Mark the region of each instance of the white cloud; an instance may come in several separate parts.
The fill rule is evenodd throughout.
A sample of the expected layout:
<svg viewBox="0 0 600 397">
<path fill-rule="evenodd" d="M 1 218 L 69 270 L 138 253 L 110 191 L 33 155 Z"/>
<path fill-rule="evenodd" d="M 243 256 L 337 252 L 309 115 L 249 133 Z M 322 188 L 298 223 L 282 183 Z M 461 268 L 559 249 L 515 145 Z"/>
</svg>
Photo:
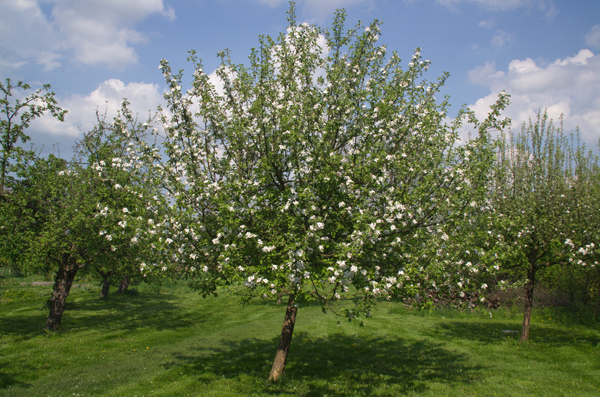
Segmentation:
<svg viewBox="0 0 600 397">
<path fill-rule="evenodd" d="M 499 47 L 503 47 L 508 44 L 509 44 L 514 40 L 514 36 L 513 35 L 502 30 L 497 30 L 496 35 L 492 38 L 491 42 L 493 46 Z"/>
<path fill-rule="evenodd" d="M 545 65 L 540 65 L 530 58 L 523 60 L 512 60 L 505 71 L 496 70 L 495 66 L 489 63 L 471 70 L 469 74 L 471 82 L 490 88 L 490 94 L 478 100 L 471 107 L 479 118 L 485 118 L 490 105 L 494 103 L 499 92 L 504 90 L 511 95 L 511 102 L 504 114 L 513 120 L 513 128 L 519 128 L 522 123 L 535 116 L 539 110 L 547 109 L 549 116 L 556 120 L 564 113 L 565 130 L 572 131 L 579 125 L 583 137 L 591 148 L 596 148 L 600 134 L 600 55 L 595 55 L 589 50 L 583 49 L 573 56 L 560 59 Z"/>
<path fill-rule="evenodd" d="M 155 112 L 158 105 L 165 103 L 158 85 L 154 84 L 131 82 L 127 84 L 117 79 L 111 79 L 103 82 L 93 91 L 87 95 L 73 95 L 67 98 L 57 98 L 60 107 L 69 110 L 65 118 L 65 122 L 61 123 L 47 114 L 33 122 L 28 130 L 34 144 L 39 147 L 42 143 L 51 144 L 59 142 L 64 154 L 73 144 L 75 139 L 81 137 L 81 132 L 86 132 L 90 130 L 97 124 L 96 111 L 102 116 L 106 113 L 106 120 L 111 121 L 116 115 L 121 106 L 123 98 L 127 98 L 131 104 L 130 108 L 134 114 L 139 114 L 139 120 L 143 121 L 151 113 Z"/>
<path fill-rule="evenodd" d="M 478 23 L 478 26 L 484 28 L 491 29 L 495 24 L 494 20 L 490 19 L 486 20 L 483 20 Z"/>
<path fill-rule="evenodd" d="M 21 66 L 32 61 L 48 70 L 54 69 L 59 65 L 60 53 L 64 46 L 55 29 L 43 13 L 37 1 L 31 0 L 0 0 L 0 48 L 1 67 L 0 72 L 4 72 Z"/>
<path fill-rule="evenodd" d="M 0 0 L 0 54 L 5 68 L 24 62 L 35 62 L 47 69 L 53 69 L 60 66 L 61 58 L 68 54 L 81 63 L 95 65 L 100 64 L 115 68 L 120 68 L 138 61 L 133 45 L 147 41 L 145 34 L 134 29 L 135 25 L 150 15 L 159 14 L 171 20 L 175 18 L 174 10 L 164 5 L 162 0 Z M 50 16 L 42 11 L 41 3 L 46 4 L 46 9 L 50 9 Z"/>
<path fill-rule="evenodd" d="M 587 65 L 589 59 L 594 57 L 594 54 L 590 50 L 586 49 L 582 49 L 579 53 L 572 57 L 568 57 L 563 60 L 557 59 L 554 63 L 554 65 L 566 66 L 569 65 Z"/>
<path fill-rule="evenodd" d="M 117 79 L 111 79 L 103 82 L 96 89 L 86 96 L 75 95 L 63 102 L 65 107 L 69 109 L 71 118 L 71 123 L 75 122 L 85 131 L 91 129 L 95 123 L 95 115 L 93 110 L 97 109 L 101 112 L 106 111 L 107 117 L 111 118 L 117 115 L 117 111 L 120 109 L 123 98 L 127 98 L 131 104 L 131 109 L 134 113 L 138 113 L 141 118 L 147 117 L 149 113 L 155 111 L 157 106 L 163 102 L 162 94 L 159 90 L 158 85 L 152 84 L 133 82 L 126 84 L 122 81 Z"/>
<path fill-rule="evenodd" d="M 495 80 L 505 75 L 502 71 L 496 71 L 493 63 L 488 62 L 483 66 L 477 67 L 469 72 L 469 78 L 471 82 L 477 84 L 486 86 L 490 80 Z"/>
<path fill-rule="evenodd" d="M 137 56 L 132 45 L 147 41 L 146 37 L 142 33 L 132 29 L 135 24 L 152 14 L 162 14 L 171 19 L 175 17 L 173 10 L 164 7 L 162 0 L 94 0 L 90 1 L 68 0 L 56 0 L 56 5 L 52 12 L 54 18 L 74 54 L 76 60 L 86 64 L 104 64 L 110 67 L 119 68 L 129 64 L 137 64 Z"/>
<path fill-rule="evenodd" d="M 78 0 L 52 0 L 56 5 L 52 12 L 68 10 L 72 11 L 74 15 L 85 20 L 103 21 L 108 24 L 112 24 L 118 27 L 127 26 L 141 21 L 151 14 L 160 14 L 170 18 L 174 18 L 173 10 L 169 7 L 165 7 L 162 0 L 88 0 L 84 1 Z"/>
<path fill-rule="evenodd" d="M 514 75 L 524 75 L 533 72 L 539 71 L 540 69 L 535 62 L 530 58 L 523 60 L 515 60 L 511 61 L 508 67 L 509 71 Z"/>
<path fill-rule="evenodd" d="M 600 50 L 600 25 L 596 25 L 591 28 L 591 29 L 589 33 L 585 35 L 585 43 L 586 45 L 594 48 L 599 48 Z"/>
<path fill-rule="evenodd" d="M 219 95 L 224 95 L 225 83 L 217 74 L 216 70 L 209 74 L 209 82 L 214 86 L 215 90 L 215 92 Z M 232 73 L 230 73 L 230 74 L 232 78 L 234 77 Z"/>
</svg>

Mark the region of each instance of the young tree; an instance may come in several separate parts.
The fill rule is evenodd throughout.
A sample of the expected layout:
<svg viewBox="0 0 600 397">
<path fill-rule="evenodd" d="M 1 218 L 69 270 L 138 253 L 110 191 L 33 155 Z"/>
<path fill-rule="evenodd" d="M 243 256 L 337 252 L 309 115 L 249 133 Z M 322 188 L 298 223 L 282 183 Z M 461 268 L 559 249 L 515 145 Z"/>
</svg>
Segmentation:
<svg viewBox="0 0 600 397">
<path fill-rule="evenodd" d="M 485 137 L 458 145 L 458 129 L 466 112 L 462 109 L 453 125 L 445 124 L 448 102 L 435 99 L 447 76 L 433 83 L 419 80 L 430 64 L 416 50 L 405 70 L 397 53 L 389 55 L 385 46 L 378 46 L 379 22 L 344 30 L 345 13 L 338 10 L 331 30 L 296 23 L 292 2 L 287 32 L 276 41 L 268 37 L 260 37 L 260 47 L 251 51 L 249 67 L 232 63 L 227 52 L 221 53 L 222 64 L 216 72 L 224 90 L 219 92 L 192 51 L 190 58 L 195 68 L 193 86 L 185 93 L 181 91 L 182 73 L 174 75 L 164 59 L 160 64 L 170 90 L 165 96 L 170 108 L 163 116 L 165 156 L 159 155 L 155 147 L 146 146 L 147 158 L 162 174 L 173 212 L 152 224 L 145 237 L 169 254 L 166 261 L 195 275 L 197 286 L 205 295 L 215 292 L 218 284 L 241 280 L 248 289 L 248 297 L 288 298 L 281 337 L 269 379 L 277 382 L 283 373 L 299 306 L 312 299 L 333 310 L 340 299 L 355 299 L 362 305 L 342 313 L 351 319 L 367 312 L 370 302 L 380 297 L 411 296 L 433 288 L 468 288 L 471 272 L 492 271 L 482 262 L 463 261 L 449 246 L 472 211 L 485 185 L 478 183 L 490 164 L 490 148 Z M 496 124 L 493 115 L 480 126 L 482 132 Z M 496 107 L 505 106 L 506 96 L 502 95 Z M 157 270 L 144 265 L 147 275 Z"/>
<path fill-rule="evenodd" d="M 520 338 L 521 342 L 528 341 L 535 288 L 539 272 L 556 265 L 573 266 L 579 268 L 597 265 L 597 246 L 600 238 L 594 219 L 598 219 L 597 183 L 598 163 L 594 156 L 585 153 L 585 148 L 578 139 L 569 139 L 561 125 L 557 126 L 541 111 L 535 120 L 523 125 L 519 133 L 510 136 L 508 141 L 502 136 L 496 169 L 496 179 L 493 187 L 495 218 L 495 233 L 500 237 L 496 249 L 504 263 L 504 268 L 512 273 L 508 276 L 524 282 L 525 292 L 524 319 Z"/>
</svg>

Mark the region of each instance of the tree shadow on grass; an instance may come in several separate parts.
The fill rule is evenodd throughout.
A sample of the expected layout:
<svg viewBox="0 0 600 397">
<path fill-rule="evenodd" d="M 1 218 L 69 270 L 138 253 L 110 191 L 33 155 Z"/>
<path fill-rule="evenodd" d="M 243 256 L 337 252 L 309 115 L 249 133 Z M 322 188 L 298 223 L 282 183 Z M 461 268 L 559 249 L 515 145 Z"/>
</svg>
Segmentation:
<svg viewBox="0 0 600 397">
<path fill-rule="evenodd" d="M 16 342 L 30 339 L 31 338 L 46 333 L 43 329 L 48 313 L 44 315 L 42 311 L 39 311 L 35 314 L 26 314 L 4 315 L 0 321 L 0 335 L 6 335 L 11 337 L 12 342 Z"/>
<path fill-rule="evenodd" d="M 117 295 L 106 300 L 97 299 L 96 295 L 89 292 L 82 296 L 69 296 L 59 332 L 69 332 L 90 329 L 113 331 L 134 331 L 141 328 L 150 328 L 158 330 L 172 329 L 178 327 L 187 327 L 202 321 L 202 314 L 198 313 L 191 314 L 174 303 L 178 297 L 169 294 L 147 293 L 136 295 Z M 0 335 L 8 335 L 18 340 L 25 340 L 48 332 L 43 329 L 49 311 L 42 306 L 45 301 L 36 302 L 37 307 L 33 307 L 25 312 L 6 313 L 0 322 Z"/>
<path fill-rule="evenodd" d="M 0 391 L 7 388 L 18 385 L 21 388 L 28 388 L 32 385 L 18 380 L 17 381 L 17 377 L 22 378 L 19 373 L 12 369 L 10 363 L 0 363 Z"/>
<path fill-rule="evenodd" d="M 265 340 L 249 339 L 231 342 L 226 349 L 199 349 L 191 354 L 174 356 L 174 363 L 164 365 L 197 377 L 201 383 L 206 384 L 229 378 L 252 377 L 255 390 L 246 390 L 247 395 L 251 393 L 312 395 L 316 396 L 331 395 L 345 396 L 350 395 L 401 395 L 411 392 L 426 392 L 432 382 L 457 385 L 472 382 L 479 376 L 480 367 L 469 365 L 466 355 L 449 351 L 440 344 L 425 340 L 409 341 L 397 338 L 364 338 L 339 334 L 316 338 L 311 338 L 308 333 L 299 333 L 294 336 L 283 380 L 276 384 L 270 384 L 265 381 L 270 371 L 278 341 L 277 339 Z"/>
<path fill-rule="evenodd" d="M 518 341 L 521 329 L 521 324 L 513 322 L 484 321 L 462 321 L 458 320 L 454 321 L 441 323 L 427 332 L 427 336 L 438 339 L 441 338 L 458 338 L 472 340 L 488 344 L 497 343 L 502 340 L 506 340 L 510 339 Z M 567 328 L 550 324 L 532 324 L 530 330 L 530 342 L 547 344 L 555 346 L 566 345 L 571 345 L 575 343 L 590 343 L 595 346 L 600 343 L 600 333 L 586 328 Z"/>
</svg>

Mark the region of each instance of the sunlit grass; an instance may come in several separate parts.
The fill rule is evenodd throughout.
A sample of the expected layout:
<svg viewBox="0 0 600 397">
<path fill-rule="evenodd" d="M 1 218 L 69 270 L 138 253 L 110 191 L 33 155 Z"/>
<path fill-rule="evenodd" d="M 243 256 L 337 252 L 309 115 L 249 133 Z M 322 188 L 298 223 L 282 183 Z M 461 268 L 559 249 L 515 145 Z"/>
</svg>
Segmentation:
<svg viewBox="0 0 600 397">
<path fill-rule="evenodd" d="M 556 324 L 545 314 L 533 321 L 530 342 L 524 345 L 517 344 L 519 330 L 521 319 L 518 312 L 497 311 L 490 320 L 488 312 L 466 312 L 443 310 L 431 313 L 410 310 L 395 302 L 385 302 L 378 305 L 364 328 L 344 321 L 339 327 L 333 314 L 323 315 L 319 307 L 300 307 L 284 381 L 275 385 L 265 383 L 276 348 L 285 308 L 271 302 L 241 307 L 237 298 L 227 293 L 215 298 L 204 299 L 183 288 L 152 288 L 140 285 L 138 294 L 111 294 L 108 300 L 98 300 L 99 288 L 93 285 L 73 289 L 61 332 L 49 333 L 42 330 L 47 313 L 42 307 L 51 288 L 12 285 L 1 285 L 3 293 L 9 289 L 29 291 L 22 296 L 15 292 L 10 300 L 2 298 L 0 305 L 0 395 L 12 396 L 105 395 L 194 395 L 209 396 L 382 395 L 600 395 L 600 332 L 597 325 L 588 327 Z"/>
</svg>

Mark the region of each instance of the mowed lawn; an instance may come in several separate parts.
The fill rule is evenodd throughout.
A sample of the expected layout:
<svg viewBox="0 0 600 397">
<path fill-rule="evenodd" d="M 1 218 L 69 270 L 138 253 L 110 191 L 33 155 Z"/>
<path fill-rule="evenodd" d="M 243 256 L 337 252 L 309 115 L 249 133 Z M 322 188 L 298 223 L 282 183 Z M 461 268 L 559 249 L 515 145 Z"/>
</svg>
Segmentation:
<svg viewBox="0 0 600 397">
<path fill-rule="evenodd" d="M 266 382 L 277 345 L 285 310 L 284 305 L 259 301 L 248 306 L 240 306 L 238 297 L 224 290 L 219 297 L 203 298 L 181 286 L 156 288 L 140 285 L 137 294 L 111 294 L 108 300 L 98 300 L 99 288 L 82 286 L 72 289 L 61 332 L 49 333 L 42 330 L 47 314 L 44 303 L 50 291 L 50 286 L 22 286 L 14 282 L 1 284 L 0 319 L 0 396 L 179 396 L 349 396 L 444 395 L 523 396 L 600 395 L 600 330 L 598 325 L 588 327 L 558 323 L 548 316 L 534 315 L 530 342 L 520 346 L 517 341 L 520 322 L 518 314 L 506 311 L 493 313 L 492 319 L 487 312 L 438 311 L 430 314 L 408 309 L 396 302 L 381 302 L 374 310 L 365 327 L 343 321 L 339 326 L 333 314 L 324 315 L 318 306 L 300 307 L 284 380 L 274 385 Z"/>
</svg>

